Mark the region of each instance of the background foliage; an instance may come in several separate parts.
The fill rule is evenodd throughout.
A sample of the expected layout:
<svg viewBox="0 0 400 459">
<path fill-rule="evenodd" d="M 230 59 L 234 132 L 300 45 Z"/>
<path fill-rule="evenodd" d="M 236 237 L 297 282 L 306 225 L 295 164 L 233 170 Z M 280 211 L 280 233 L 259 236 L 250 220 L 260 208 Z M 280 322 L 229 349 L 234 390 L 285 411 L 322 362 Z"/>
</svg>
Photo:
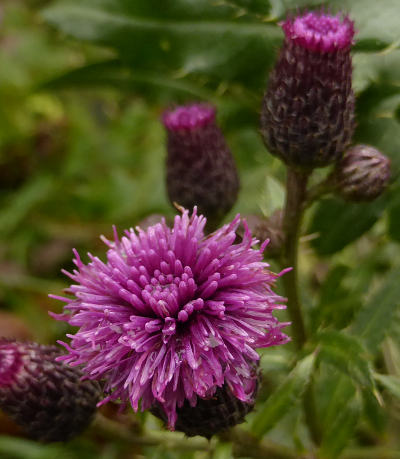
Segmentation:
<svg viewBox="0 0 400 459">
<path fill-rule="evenodd" d="M 312 446 L 305 428 L 300 399 L 310 378 L 314 378 L 323 439 L 317 455 L 322 458 L 400 458 L 398 434 L 400 426 L 400 261 L 400 193 L 398 177 L 400 169 L 400 37 L 398 0 L 334 0 L 330 2 L 293 0 L 77 0 L 41 1 L 3 0 L 0 10 L 0 335 L 9 333 L 43 342 L 53 342 L 66 332 L 65 326 L 50 319 L 46 312 L 60 307 L 46 297 L 48 292 L 60 292 L 66 283 L 59 269 L 71 267 L 71 249 L 101 253 L 100 234 L 110 235 L 112 223 L 121 228 L 133 226 L 151 214 L 173 215 L 164 193 L 164 134 L 158 118 L 164 107 L 181 101 L 210 100 L 218 106 L 219 119 L 239 167 L 242 186 L 239 199 L 231 214 L 270 213 L 283 205 L 284 167 L 266 151 L 258 133 L 258 111 L 269 72 L 283 36 L 277 22 L 292 8 L 319 5 L 350 13 L 359 32 L 354 54 L 354 85 L 357 95 L 357 129 L 354 141 L 373 144 L 392 159 L 393 181 L 387 193 L 371 204 L 349 204 L 330 196 L 312 207 L 307 215 L 305 236 L 301 245 L 301 281 L 308 325 L 314 334 L 302 357 L 297 358 L 291 346 L 263 351 L 264 385 L 256 410 L 242 427 L 271 447 L 277 443 L 296 452 L 293 457 L 306 457 Z M 158 458 L 247 457 L 228 441 L 213 441 L 209 446 L 196 440 L 184 440 L 187 450 L 181 452 L 182 438 L 179 434 L 162 433 L 160 424 L 150 415 L 116 414 L 111 406 L 102 414 L 106 423 L 69 444 L 44 446 L 13 435 L 5 420 L 1 421 L 0 457 L 36 459 L 153 457 Z M 140 442 L 142 430 L 152 435 L 152 444 Z M 314 180 L 327 173 L 321 169 Z M 113 432 L 117 420 L 121 427 Z"/>
</svg>

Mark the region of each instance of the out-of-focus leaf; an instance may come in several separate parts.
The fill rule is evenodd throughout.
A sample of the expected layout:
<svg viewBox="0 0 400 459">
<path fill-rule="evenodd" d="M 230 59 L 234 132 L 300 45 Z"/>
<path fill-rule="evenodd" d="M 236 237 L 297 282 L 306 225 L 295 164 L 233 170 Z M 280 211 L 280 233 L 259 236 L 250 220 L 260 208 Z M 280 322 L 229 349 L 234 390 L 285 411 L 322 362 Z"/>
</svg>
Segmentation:
<svg viewBox="0 0 400 459">
<path fill-rule="evenodd" d="M 253 419 L 252 426 L 252 431 L 256 436 L 260 438 L 278 422 L 288 411 L 293 404 L 299 399 L 305 388 L 310 378 L 315 359 L 315 355 L 311 354 L 298 362 L 296 366 L 281 385 L 277 389 L 266 401 L 263 405 L 258 406 L 258 411 Z"/>
<path fill-rule="evenodd" d="M 376 352 L 385 335 L 388 330 L 396 310 L 400 303 L 400 269 L 394 269 L 385 279 L 378 290 L 366 303 L 357 315 L 353 324 L 352 332 L 362 340 L 369 351 L 372 353 Z"/>
<path fill-rule="evenodd" d="M 219 4 L 223 4 L 237 8 L 237 14 L 241 15 L 248 14 L 253 14 L 263 16 L 265 16 L 269 14 L 271 8 L 269 0 L 220 0 Z"/>
<path fill-rule="evenodd" d="M 318 304 L 311 312 L 312 325 L 314 330 L 330 326 L 341 329 L 347 326 L 353 318 L 355 313 L 361 306 L 360 293 L 352 284 L 350 289 L 350 286 L 346 284 L 349 274 L 352 274 L 351 267 L 341 264 L 332 268 L 321 287 L 320 292 L 320 299 Z"/>
<path fill-rule="evenodd" d="M 267 175 L 265 179 L 265 186 L 262 195 L 260 199 L 260 207 L 264 215 L 271 216 L 277 209 L 282 209 L 284 205 L 285 193 L 283 184 L 272 175 Z"/>
<path fill-rule="evenodd" d="M 362 345 L 355 337 L 347 335 L 344 333 L 331 330 L 320 332 L 317 337 L 319 348 L 318 358 L 323 362 L 334 365 L 335 367 L 349 376 L 358 384 L 371 390 L 375 389 L 371 370 L 365 350 Z"/>
<path fill-rule="evenodd" d="M 361 413 L 361 405 L 362 405 L 359 394 L 357 392 L 350 398 L 346 398 L 336 412 L 332 423 L 325 427 L 324 434 L 320 449 L 320 456 L 329 459 L 337 458 L 352 436 L 356 427 L 359 418 Z M 336 394 L 338 398 L 341 394 Z"/>
<path fill-rule="evenodd" d="M 385 375 L 376 373 L 375 372 L 374 377 L 383 387 L 389 391 L 389 393 L 395 397 L 400 400 L 400 378 L 392 375 Z"/>
<path fill-rule="evenodd" d="M 210 101 L 215 97 L 213 93 L 201 87 L 200 83 L 196 84 L 186 80 L 160 75 L 162 74 L 149 71 L 134 71 L 117 60 L 110 60 L 85 66 L 64 74 L 47 82 L 42 85 L 42 89 L 60 89 L 72 87 L 78 88 L 81 87 L 91 88 L 97 86 L 102 87 L 109 86 L 117 88 L 124 91 L 136 92 L 140 95 L 145 96 L 150 100 L 164 101 L 185 99 L 190 98 L 202 99 Z"/>
<path fill-rule="evenodd" d="M 0 234 L 9 234 L 26 216 L 34 207 L 49 196 L 53 189 L 56 181 L 51 177 L 43 175 L 34 179 L 21 188 L 11 200 L 8 205 L 1 209 L 0 214 Z"/>
<path fill-rule="evenodd" d="M 325 199 L 320 202 L 315 212 L 308 231 L 310 233 L 315 233 L 319 236 L 312 241 L 312 245 L 319 255 L 330 255 L 341 250 L 346 246 L 357 239 L 370 229 L 383 213 L 386 207 L 388 198 L 386 194 L 381 197 L 372 203 L 351 203 L 336 199 Z"/>
<path fill-rule="evenodd" d="M 388 213 L 388 234 L 391 239 L 395 241 L 400 242 L 400 194 L 398 193 L 395 200 L 391 206 Z"/>
<path fill-rule="evenodd" d="M 234 9 L 226 5 L 217 5 L 207 0 L 179 0 L 172 2 L 161 2 L 154 0 L 138 0 L 131 2 L 112 0 L 89 0 L 83 3 L 79 1 L 58 1 L 43 11 L 44 18 L 68 34 L 77 38 L 108 46 L 117 50 L 120 58 L 131 66 L 137 71 L 145 69 L 165 74 L 192 75 L 201 75 L 219 80 L 244 83 L 246 87 L 263 88 L 266 72 L 274 59 L 276 46 L 280 43 L 282 35 L 278 27 L 254 21 L 247 16 L 243 18 L 236 18 Z"/>
<path fill-rule="evenodd" d="M 387 414 L 381 401 L 379 396 L 379 394 L 377 399 L 377 393 L 373 394 L 370 390 L 362 390 L 363 412 L 368 422 L 375 432 L 382 434 L 387 424 Z"/>
<path fill-rule="evenodd" d="M 10 459 L 52 459 L 56 458 L 59 459 L 73 459 L 73 455 L 61 445 L 42 445 L 36 442 L 16 437 L 12 437 L 1 435 L 0 438 L 0 457 Z"/>
<path fill-rule="evenodd" d="M 216 447 L 213 454 L 212 459 L 229 459 L 233 457 L 233 447 L 232 443 L 219 443 Z"/>
</svg>

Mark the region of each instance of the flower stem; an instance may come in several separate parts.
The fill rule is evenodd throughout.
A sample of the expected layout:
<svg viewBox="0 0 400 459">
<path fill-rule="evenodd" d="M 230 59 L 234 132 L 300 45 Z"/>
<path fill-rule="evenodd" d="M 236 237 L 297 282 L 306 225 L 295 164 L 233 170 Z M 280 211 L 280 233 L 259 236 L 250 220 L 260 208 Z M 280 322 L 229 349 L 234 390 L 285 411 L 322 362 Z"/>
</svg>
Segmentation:
<svg viewBox="0 0 400 459">
<path fill-rule="evenodd" d="M 294 341 L 298 350 L 302 349 L 307 340 L 307 334 L 302 313 L 301 303 L 298 286 L 298 248 L 302 218 L 307 197 L 307 185 L 309 173 L 301 171 L 288 167 L 287 172 L 287 180 L 286 199 L 283 222 L 283 228 L 285 236 L 285 240 L 283 252 L 283 267 L 292 267 L 292 270 L 283 276 L 283 280 L 285 291 L 287 298 L 287 309 L 290 317 Z M 321 440 L 321 433 L 317 415 L 314 393 L 313 382 L 312 378 L 306 388 L 303 399 L 305 418 L 307 424 L 312 438 L 315 443 L 319 444 Z"/>
<path fill-rule="evenodd" d="M 301 349 L 307 340 L 306 331 L 302 314 L 298 288 L 297 262 L 298 256 L 298 245 L 303 212 L 308 178 L 308 174 L 288 167 L 287 172 L 287 181 L 286 200 L 283 221 L 283 228 L 285 235 L 285 239 L 283 251 L 283 267 L 292 267 L 291 271 L 287 273 L 282 277 L 287 299 L 287 307 L 291 322 L 294 341 L 297 348 Z"/>
</svg>

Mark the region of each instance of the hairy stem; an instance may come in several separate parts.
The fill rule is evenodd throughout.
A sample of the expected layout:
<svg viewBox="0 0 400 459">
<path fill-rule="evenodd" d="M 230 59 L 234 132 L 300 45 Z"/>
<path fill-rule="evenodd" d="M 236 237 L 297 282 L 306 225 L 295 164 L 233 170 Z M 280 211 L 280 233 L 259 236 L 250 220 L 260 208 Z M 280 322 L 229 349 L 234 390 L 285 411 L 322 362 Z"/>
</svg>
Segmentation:
<svg viewBox="0 0 400 459">
<path fill-rule="evenodd" d="M 285 238 L 283 253 L 283 267 L 292 267 L 292 270 L 283 276 L 283 282 L 287 299 L 287 307 L 291 322 L 292 332 L 295 344 L 298 350 L 302 349 L 307 340 L 307 334 L 303 317 L 298 285 L 298 249 L 302 218 L 307 197 L 307 185 L 309 174 L 288 167 L 287 174 L 287 179 L 286 200 L 284 212 L 283 227 Z M 304 394 L 303 402 L 305 417 L 312 438 L 315 443 L 319 444 L 321 440 L 321 432 L 318 420 L 314 394 L 313 379 L 311 379 Z"/>
</svg>

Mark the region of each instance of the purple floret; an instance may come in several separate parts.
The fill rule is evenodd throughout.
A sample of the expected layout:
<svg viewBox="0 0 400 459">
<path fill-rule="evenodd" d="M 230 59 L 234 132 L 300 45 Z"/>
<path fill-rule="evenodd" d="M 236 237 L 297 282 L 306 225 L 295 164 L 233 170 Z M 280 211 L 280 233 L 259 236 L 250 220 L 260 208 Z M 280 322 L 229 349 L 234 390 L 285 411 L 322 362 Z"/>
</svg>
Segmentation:
<svg viewBox="0 0 400 459">
<path fill-rule="evenodd" d="M 215 109 L 212 105 L 198 103 L 188 104 L 190 105 L 180 106 L 166 111 L 163 116 L 163 122 L 166 128 L 173 131 L 185 130 L 189 130 L 204 126 L 215 121 Z"/>
<path fill-rule="evenodd" d="M 235 244 L 236 230 L 240 222 L 240 216 L 208 236 L 204 235 L 205 217 L 196 214 L 196 210 L 190 215 L 186 209 L 181 216 L 176 216 L 172 230 L 163 220 L 145 231 L 139 228 L 127 230 L 121 240 L 115 232 L 114 242 L 103 239 L 109 248 L 106 263 L 89 254 L 90 262 L 85 266 L 76 251 L 74 262 L 77 268 L 73 273 L 66 273 L 75 283 L 67 290 L 74 298 L 53 297 L 66 302 L 65 313 L 54 317 L 79 328 L 75 334 L 66 335 L 71 339 L 71 344 L 62 343 L 70 354 L 61 358 L 73 365 L 83 365 L 85 374 L 92 379 L 105 379 L 107 396 L 103 402 L 120 399 L 124 402 L 130 401 L 132 408 L 146 410 L 158 402 L 167 415 L 169 428 L 173 429 L 176 421 L 176 409 L 187 400 L 192 406 L 196 405 L 198 397 L 208 398 L 226 383 L 236 397 L 244 402 L 251 401 L 258 375 L 254 364 L 259 358 L 255 349 L 286 343 L 289 338 L 280 330 L 288 323 L 280 323 L 272 314 L 274 310 L 282 308 L 282 298 L 272 291 L 277 275 L 271 272 L 262 255 L 266 242 L 258 249 L 253 247 L 258 241 L 252 237 L 245 223 L 246 230 L 242 242 Z"/>
<path fill-rule="evenodd" d="M 354 32 L 354 23 L 347 16 L 343 17 L 340 13 L 334 16 L 320 12 L 307 12 L 306 14 L 293 18 L 289 18 L 281 25 L 287 38 L 293 41 L 297 44 L 311 51 L 328 52 L 333 52 L 350 47 L 353 43 Z"/>
</svg>

